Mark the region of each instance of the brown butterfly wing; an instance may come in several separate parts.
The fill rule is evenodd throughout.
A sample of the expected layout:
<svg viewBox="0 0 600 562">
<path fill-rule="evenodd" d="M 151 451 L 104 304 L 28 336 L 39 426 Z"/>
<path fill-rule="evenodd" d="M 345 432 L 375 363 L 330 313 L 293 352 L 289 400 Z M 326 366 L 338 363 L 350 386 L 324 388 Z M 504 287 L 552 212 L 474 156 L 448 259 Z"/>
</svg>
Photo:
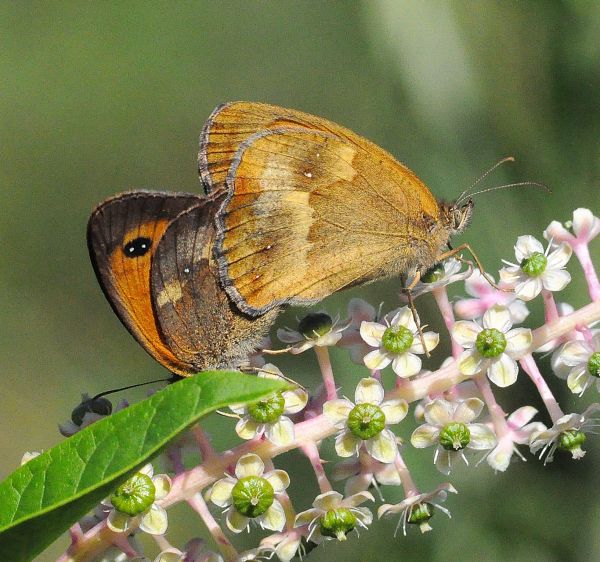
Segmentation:
<svg viewBox="0 0 600 562">
<path fill-rule="evenodd" d="M 413 172 L 395 160 L 385 151 L 377 145 L 346 128 L 323 118 L 299 111 L 268 104 L 249 102 L 229 102 L 216 107 L 204 125 L 200 138 L 200 148 L 198 157 L 199 173 L 207 192 L 226 187 L 226 180 L 229 170 L 242 143 L 254 134 L 267 130 L 286 128 L 305 128 L 311 130 L 318 130 L 344 139 L 360 148 L 369 152 L 374 159 L 393 159 L 397 171 L 427 189 Z"/>
<path fill-rule="evenodd" d="M 172 352 L 164 340 L 156 319 L 152 303 L 150 282 L 152 258 L 156 251 L 159 242 L 170 222 L 185 209 L 197 204 L 200 198 L 195 195 L 140 191 L 119 195 L 104 202 L 96 208 L 89 219 L 87 235 L 90 257 L 99 282 L 109 302 L 120 320 L 147 352 L 169 370 L 179 374 L 188 374 L 193 371 L 193 365 Z"/>
<path fill-rule="evenodd" d="M 371 150 L 332 134 L 304 129 L 267 130 L 248 138 L 239 148 L 227 178 L 228 199 L 216 219 L 218 232 L 216 246 L 222 282 L 240 309 L 250 314 L 260 314 L 282 303 L 300 304 L 317 301 L 340 289 L 388 275 L 398 274 L 425 265 L 423 255 L 433 255 L 448 233 L 438 230 L 439 208 L 436 200 L 422 183 L 403 173 L 397 162 L 383 150 L 375 157 Z"/>
<path fill-rule="evenodd" d="M 176 356 L 193 366 L 194 371 L 213 368 L 238 367 L 254 351 L 277 315 L 277 309 L 253 320 L 237 310 L 220 286 L 217 267 L 212 256 L 212 252 L 215 230 L 213 218 L 217 207 L 223 202 L 223 193 L 215 199 L 206 199 L 182 213 L 170 224 L 160 241 L 153 259 L 151 284 L 156 314 L 165 340 Z"/>
</svg>

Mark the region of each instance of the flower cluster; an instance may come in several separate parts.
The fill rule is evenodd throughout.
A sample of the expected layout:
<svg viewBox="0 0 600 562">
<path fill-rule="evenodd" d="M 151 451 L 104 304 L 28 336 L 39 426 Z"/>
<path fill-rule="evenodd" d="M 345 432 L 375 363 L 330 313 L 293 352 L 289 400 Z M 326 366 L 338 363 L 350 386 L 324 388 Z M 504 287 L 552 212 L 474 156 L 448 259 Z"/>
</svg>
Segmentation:
<svg viewBox="0 0 600 562">
<path fill-rule="evenodd" d="M 359 299 L 349 301 L 346 320 L 334 319 L 324 311 L 308 313 L 294 329 L 279 329 L 278 336 L 290 354 L 315 353 L 323 381 L 310 391 L 299 385 L 254 402 L 229 406 L 237 422 L 229 425 L 242 442 L 225 452 L 217 452 L 200 426 L 192 430 L 202 454 L 201 466 L 185 466 L 181 438 L 165 455 L 175 477 L 154 474 L 149 464 L 117 488 L 96 513 L 80 523 L 81 529 L 132 558 L 144 559 L 132 533 L 154 534 L 162 550 L 155 562 L 277 560 L 287 562 L 328 541 L 345 541 L 369 529 L 375 517 L 396 517 L 404 535 L 411 526 L 430 532 L 434 513 L 451 514 L 442 504 L 457 491 L 451 482 L 441 482 L 429 490 L 421 490 L 417 481 L 421 474 L 410 469 L 405 451 L 433 448 L 433 472 L 441 479 L 485 463 L 495 471 L 504 471 L 529 452 L 549 464 L 560 451 L 576 460 L 584 457 L 587 437 L 597 429 L 600 404 L 593 404 L 581 413 L 564 413 L 549 387 L 563 384 L 575 395 L 600 392 L 600 330 L 593 324 L 600 320 L 600 286 L 587 246 L 600 232 L 600 220 L 589 210 L 577 209 L 568 223 L 552 222 L 544 232 L 546 247 L 531 235 L 517 237 L 513 261 L 506 261 L 498 273 L 499 282 L 456 256 L 428 271 L 413 288 L 413 296 L 430 292 L 437 304 L 453 351 L 450 357 L 439 357 L 440 335 L 421 324 L 413 308 L 374 306 Z M 167 540 L 167 506 L 186 501 L 214 538 L 214 551 L 201 539 L 193 539 L 182 547 L 172 546 Z M 275 466 L 279 455 L 293 449 L 302 453 L 314 476 L 314 494 L 292 501 L 294 490 L 310 488 L 310 482 L 291 482 L 288 474 Z M 571 281 L 570 260 L 575 255 L 583 270 L 592 305 L 575 311 L 553 297 Z M 544 413 L 525 403 L 507 416 L 495 395 L 508 392 L 519 376 L 533 385 L 545 407 Z M 85 399 L 62 431 L 69 434 L 111 412 L 106 399 Z M 353 380 L 335 380 L 329 349 L 334 348 L 362 367 L 362 375 Z M 258 377 L 286 380 L 304 379 L 256 357 Z M 232 541 L 243 531 L 262 533 L 252 549 L 241 553 Z M 537 300 L 544 309 L 545 324 L 534 329 L 522 326 Z M 556 379 L 550 380 L 540 371 L 538 350 L 550 351 Z M 448 284 L 462 282 L 467 296 L 451 302 L 447 290 Z M 397 503 L 383 503 L 387 487 L 402 488 L 402 499 Z M 85 540 L 79 534 L 69 553 L 85 548 Z M 418 425 L 415 430 L 407 419 L 412 401 Z M 428 359 L 440 365 L 437 370 L 423 370 Z M 335 490 L 332 483 L 341 482 L 344 493 Z M 101 532 L 106 528 L 113 532 L 109 541 Z M 322 445 L 329 441 L 333 446 L 330 454 Z M 376 495 L 382 504 L 375 511 Z"/>
</svg>

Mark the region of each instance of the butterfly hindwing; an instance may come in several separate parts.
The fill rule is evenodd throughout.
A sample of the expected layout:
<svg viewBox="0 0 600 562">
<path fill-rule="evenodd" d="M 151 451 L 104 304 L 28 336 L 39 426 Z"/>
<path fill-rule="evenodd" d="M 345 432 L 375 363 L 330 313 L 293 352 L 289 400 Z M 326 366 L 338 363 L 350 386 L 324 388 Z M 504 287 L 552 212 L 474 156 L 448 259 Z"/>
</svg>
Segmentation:
<svg viewBox="0 0 600 562">
<path fill-rule="evenodd" d="M 181 359 L 166 345 L 155 317 L 151 294 L 150 280 L 152 259 L 161 238 L 171 221 L 187 208 L 198 203 L 200 198 L 196 195 L 139 191 L 116 196 L 99 205 L 90 216 L 87 233 L 89 253 L 99 282 L 107 298 L 120 320 L 141 345 L 158 361 L 168 369 L 179 374 L 188 374 L 193 368 L 191 364 Z"/>
</svg>

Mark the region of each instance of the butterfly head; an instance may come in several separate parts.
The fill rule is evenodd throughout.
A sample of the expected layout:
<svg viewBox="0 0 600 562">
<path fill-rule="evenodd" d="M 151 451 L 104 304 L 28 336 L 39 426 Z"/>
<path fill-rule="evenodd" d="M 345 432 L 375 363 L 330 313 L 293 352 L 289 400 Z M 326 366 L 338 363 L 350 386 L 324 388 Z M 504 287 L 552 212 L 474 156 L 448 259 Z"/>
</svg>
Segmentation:
<svg viewBox="0 0 600 562">
<path fill-rule="evenodd" d="M 465 203 L 456 202 L 451 204 L 442 204 L 442 219 L 449 232 L 449 237 L 462 233 L 468 226 L 471 220 L 474 204 L 472 199 L 468 199 Z"/>
</svg>

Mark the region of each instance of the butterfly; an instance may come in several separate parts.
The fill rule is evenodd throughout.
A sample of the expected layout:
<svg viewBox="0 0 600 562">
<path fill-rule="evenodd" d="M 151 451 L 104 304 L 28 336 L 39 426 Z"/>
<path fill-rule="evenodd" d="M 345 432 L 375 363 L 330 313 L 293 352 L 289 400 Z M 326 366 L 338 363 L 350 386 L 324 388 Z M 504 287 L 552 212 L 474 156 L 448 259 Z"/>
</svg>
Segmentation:
<svg viewBox="0 0 600 562">
<path fill-rule="evenodd" d="M 224 201 L 215 216 L 215 254 L 223 287 L 239 309 L 250 316 L 258 317 L 285 304 L 298 305 L 312 304 L 342 289 L 392 276 L 416 279 L 442 259 L 468 245 L 448 251 L 450 238 L 464 230 L 470 221 L 473 205 L 471 200 L 449 204 L 438 201 L 423 182 L 409 169 L 380 147 L 346 128 L 325 119 L 298 111 L 260 103 L 234 102 L 217 106 L 203 127 L 198 158 L 199 172 L 207 194 L 225 191 Z"/>
<path fill-rule="evenodd" d="M 215 193 L 207 197 L 191 194 L 143 191 L 136 191 L 115 196 L 101 203 L 93 212 L 88 223 L 87 237 L 90 256 L 97 277 L 106 297 L 120 320 L 147 352 L 171 372 L 185 376 L 207 369 L 238 367 L 246 361 L 248 355 L 256 349 L 278 313 L 276 308 L 257 318 L 248 317 L 235 307 L 221 287 L 212 253 L 215 234 L 214 213 L 224 200 L 224 193 Z"/>
</svg>

